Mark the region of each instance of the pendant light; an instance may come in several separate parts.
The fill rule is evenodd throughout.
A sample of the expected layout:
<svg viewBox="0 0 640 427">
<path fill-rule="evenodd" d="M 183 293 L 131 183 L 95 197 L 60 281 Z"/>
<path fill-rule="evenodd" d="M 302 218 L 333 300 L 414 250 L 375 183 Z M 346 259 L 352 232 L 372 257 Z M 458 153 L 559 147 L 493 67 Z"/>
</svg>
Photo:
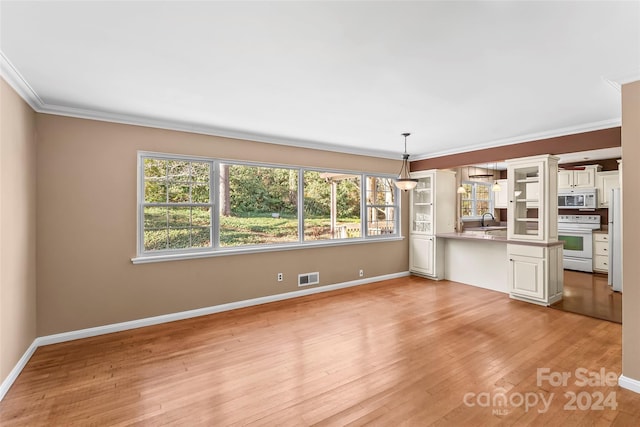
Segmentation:
<svg viewBox="0 0 640 427">
<path fill-rule="evenodd" d="M 397 179 L 395 181 L 395 186 L 400 189 L 405 191 L 410 190 L 416 187 L 418 180 L 410 178 L 408 161 L 409 155 L 406 149 L 406 139 L 411 133 L 403 133 L 404 139 L 404 150 L 402 164 L 400 172 Z"/>
<path fill-rule="evenodd" d="M 501 187 L 498 182 L 499 181 L 495 180 L 493 185 L 492 188 L 492 192 L 499 192 L 501 191 Z M 497 161 L 494 166 L 494 170 L 497 170 Z"/>
<path fill-rule="evenodd" d="M 466 194 L 467 190 L 466 192 L 465 186 L 464 188 L 462 181 L 457 189 L 457 194 Z M 467 165 L 467 176 L 469 176 L 469 168 Z M 462 174 L 462 168 L 460 171 L 460 174 Z"/>
</svg>

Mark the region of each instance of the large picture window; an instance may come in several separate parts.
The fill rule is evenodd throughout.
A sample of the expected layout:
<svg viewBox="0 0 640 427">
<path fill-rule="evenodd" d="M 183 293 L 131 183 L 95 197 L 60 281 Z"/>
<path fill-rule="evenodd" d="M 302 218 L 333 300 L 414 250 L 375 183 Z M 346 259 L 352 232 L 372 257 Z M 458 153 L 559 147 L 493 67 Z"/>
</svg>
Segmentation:
<svg viewBox="0 0 640 427">
<path fill-rule="evenodd" d="M 220 252 L 298 244 L 320 244 L 332 241 L 351 241 L 399 237 L 399 195 L 391 176 L 235 162 L 151 153 L 139 153 L 140 186 L 138 255 L 142 257 L 166 254 L 187 254 L 193 252 Z"/>
</svg>

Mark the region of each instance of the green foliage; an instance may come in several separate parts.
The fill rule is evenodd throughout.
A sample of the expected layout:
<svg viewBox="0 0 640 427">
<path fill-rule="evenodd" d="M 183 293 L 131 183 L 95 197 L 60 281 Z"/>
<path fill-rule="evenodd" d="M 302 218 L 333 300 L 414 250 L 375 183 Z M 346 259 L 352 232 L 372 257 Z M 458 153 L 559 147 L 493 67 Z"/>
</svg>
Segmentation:
<svg viewBox="0 0 640 427">
<path fill-rule="evenodd" d="M 221 246 L 233 246 L 290 242 L 298 242 L 298 169 L 292 169 L 229 164 L 227 182 L 220 181 L 221 195 L 227 185 L 231 216 L 221 216 L 219 226 Z M 188 204 L 210 203 L 211 185 L 210 181 L 211 163 L 205 162 L 145 158 L 144 163 L 145 189 L 145 203 L 160 203 L 177 204 L 169 207 L 147 206 L 144 212 L 144 244 L 146 250 L 155 250 L 210 246 L 211 226 L 210 207 L 193 207 Z M 359 226 L 361 211 L 360 176 L 329 174 L 317 171 L 304 171 L 304 227 L 305 239 L 310 240 L 361 236 Z M 337 218 L 340 235 L 331 235 L 331 179 L 335 179 Z M 366 193 L 374 198 L 388 201 L 389 191 L 385 181 L 374 178 L 371 182 L 377 189 Z"/>
<path fill-rule="evenodd" d="M 144 163 L 145 185 L 145 202 L 150 203 L 209 203 L 209 182 L 210 164 L 205 162 L 198 162 L 145 158 Z"/>
<path fill-rule="evenodd" d="M 289 169 L 283 169 L 236 165 L 232 165 L 229 169 L 229 183 L 232 215 L 241 215 L 249 213 L 270 213 L 293 214 L 297 213 L 297 171 Z"/>
</svg>

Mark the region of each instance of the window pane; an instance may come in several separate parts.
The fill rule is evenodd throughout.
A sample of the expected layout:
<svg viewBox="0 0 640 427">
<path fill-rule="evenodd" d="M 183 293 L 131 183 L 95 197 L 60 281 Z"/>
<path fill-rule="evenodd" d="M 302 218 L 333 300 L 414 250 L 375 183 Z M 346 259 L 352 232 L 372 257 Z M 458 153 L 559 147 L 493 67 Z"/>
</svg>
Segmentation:
<svg viewBox="0 0 640 427">
<path fill-rule="evenodd" d="M 149 158 L 144 158 L 144 175 L 145 179 L 150 180 L 160 180 L 164 181 L 166 178 L 166 160 Z"/>
<path fill-rule="evenodd" d="M 210 164 L 201 162 L 191 162 L 191 181 L 205 183 L 209 184 L 210 170 Z"/>
<path fill-rule="evenodd" d="M 192 186 L 191 193 L 192 203 L 209 203 L 210 197 L 210 192 L 209 185 L 199 185 L 197 184 Z"/>
<path fill-rule="evenodd" d="M 209 207 L 193 207 L 191 211 L 191 216 L 192 226 L 196 227 L 197 226 L 204 226 L 211 227 L 211 211 Z"/>
<path fill-rule="evenodd" d="M 191 208 L 187 207 L 183 208 L 176 208 L 172 207 L 168 209 L 168 226 L 171 228 L 188 228 L 191 224 Z"/>
<path fill-rule="evenodd" d="M 228 165 L 228 173 L 221 173 L 220 190 L 220 246 L 258 245 L 298 241 L 297 196 L 298 189 L 297 170 L 291 169 L 234 165 Z M 221 169 L 226 170 L 225 164 Z"/>
<path fill-rule="evenodd" d="M 163 229 L 167 227 L 167 207 L 144 207 L 144 229 Z"/>
<path fill-rule="evenodd" d="M 472 201 L 468 200 L 464 200 L 461 202 L 462 212 L 462 216 L 472 216 Z"/>
<path fill-rule="evenodd" d="M 167 176 L 168 180 L 175 182 L 189 182 L 190 174 L 190 161 L 168 160 L 167 163 Z"/>
<path fill-rule="evenodd" d="M 187 227 L 186 229 L 171 229 L 168 231 L 169 237 L 169 249 L 183 249 L 191 247 L 190 238 L 190 231 Z"/>
<path fill-rule="evenodd" d="M 190 189 L 189 185 L 170 185 L 168 189 L 168 203 L 188 203 L 190 200 Z"/>
<path fill-rule="evenodd" d="M 385 208 L 373 208 L 369 209 L 368 224 L 368 235 L 382 235 L 395 233 L 395 208 L 391 207 L 387 207 Z"/>
<path fill-rule="evenodd" d="M 395 229 L 396 221 L 396 196 L 397 192 L 393 183 L 393 179 L 389 178 L 367 176 L 367 197 L 366 201 L 367 209 L 367 224 L 368 236 L 376 236 L 388 234 L 394 234 L 398 231 Z"/>
<path fill-rule="evenodd" d="M 490 198 L 490 187 L 486 185 L 482 185 L 478 184 L 476 190 L 476 199 L 481 200 L 489 200 Z"/>
<path fill-rule="evenodd" d="M 479 200 L 476 203 L 477 210 L 476 214 L 479 216 L 489 211 L 489 201 L 485 201 Z"/>
<path fill-rule="evenodd" d="M 360 175 L 355 175 L 315 171 L 304 171 L 304 240 L 320 240 L 354 238 L 361 237 L 360 202 Z"/>
<path fill-rule="evenodd" d="M 149 230 L 145 229 L 144 234 L 144 249 L 147 251 L 162 250 L 167 249 L 168 241 L 168 230 L 166 228 L 158 230 Z"/>
<path fill-rule="evenodd" d="M 152 181 L 145 181 L 145 203 L 167 203 L 167 187 L 164 182 Z"/>
<path fill-rule="evenodd" d="M 211 245 L 211 228 L 195 227 L 191 229 L 191 247 L 207 247 Z"/>
<path fill-rule="evenodd" d="M 211 163 L 185 160 L 144 158 L 144 203 L 150 204 L 161 203 L 170 206 L 144 206 L 144 234 L 143 247 L 148 251 L 172 249 L 185 249 L 191 247 L 211 246 L 211 220 L 212 206 L 198 207 L 191 207 L 184 204 L 193 203 L 210 204 L 210 182 Z M 195 225 L 198 229 L 192 229 Z"/>
</svg>

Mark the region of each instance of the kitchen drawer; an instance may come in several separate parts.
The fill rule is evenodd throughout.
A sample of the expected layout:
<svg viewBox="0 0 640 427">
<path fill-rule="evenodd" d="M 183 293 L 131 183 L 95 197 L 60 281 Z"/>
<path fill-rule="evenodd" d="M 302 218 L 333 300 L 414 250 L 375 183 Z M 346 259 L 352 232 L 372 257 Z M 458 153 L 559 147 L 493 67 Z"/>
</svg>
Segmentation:
<svg viewBox="0 0 640 427">
<path fill-rule="evenodd" d="M 593 269 L 599 271 L 608 272 L 608 256 L 604 255 L 596 255 L 594 256 L 593 265 Z"/>
<path fill-rule="evenodd" d="M 609 243 L 608 242 L 598 241 L 596 240 L 594 243 L 594 255 L 602 255 L 607 256 Z"/>
<path fill-rule="evenodd" d="M 513 255 L 542 258 L 545 256 L 545 248 L 538 246 L 523 245 L 511 244 L 507 244 L 507 251 L 510 256 Z"/>
<path fill-rule="evenodd" d="M 608 234 L 604 233 L 595 233 L 593 234 L 594 238 L 594 241 L 597 242 L 607 242 L 609 241 L 609 237 Z"/>
</svg>

